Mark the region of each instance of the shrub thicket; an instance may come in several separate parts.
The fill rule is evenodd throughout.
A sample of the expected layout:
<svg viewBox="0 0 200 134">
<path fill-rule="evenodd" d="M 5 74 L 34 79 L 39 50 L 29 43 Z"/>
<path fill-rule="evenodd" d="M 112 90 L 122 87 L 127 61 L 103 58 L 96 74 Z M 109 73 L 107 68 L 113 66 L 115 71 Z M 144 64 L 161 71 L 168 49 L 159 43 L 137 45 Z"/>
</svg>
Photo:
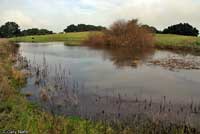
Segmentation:
<svg viewBox="0 0 200 134">
<path fill-rule="evenodd" d="M 91 34 L 88 39 L 84 42 L 86 44 L 95 46 L 96 45 L 105 45 L 115 47 L 121 47 L 125 46 L 126 47 L 145 48 L 150 47 L 152 48 L 154 45 L 154 38 L 152 33 L 149 29 L 145 29 L 142 25 L 138 24 L 138 21 L 136 20 L 132 20 L 130 21 L 116 21 L 116 22 L 112 24 L 110 28 L 106 30 L 104 30 L 103 34 L 99 33 L 95 34 Z"/>
</svg>

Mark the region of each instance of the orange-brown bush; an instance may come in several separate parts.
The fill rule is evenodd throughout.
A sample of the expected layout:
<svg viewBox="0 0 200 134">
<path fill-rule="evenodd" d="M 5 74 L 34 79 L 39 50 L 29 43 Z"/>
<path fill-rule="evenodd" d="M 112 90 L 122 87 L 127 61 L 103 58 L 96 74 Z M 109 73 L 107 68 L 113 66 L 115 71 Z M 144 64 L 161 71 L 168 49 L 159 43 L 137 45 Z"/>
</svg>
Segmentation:
<svg viewBox="0 0 200 134">
<path fill-rule="evenodd" d="M 106 45 L 114 47 L 120 47 L 125 46 L 129 47 L 142 48 L 153 47 L 154 45 L 154 37 L 152 32 L 151 34 L 151 32 L 140 25 L 137 20 L 133 20 L 129 21 L 117 21 L 111 25 L 111 27 L 103 32 L 102 34 L 98 33 L 99 34 L 93 34 L 89 36 L 85 43 L 86 44 L 94 46 L 101 45 Z"/>
<path fill-rule="evenodd" d="M 101 46 L 106 44 L 106 39 L 104 34 L 102 33 L 97 33 L 91 32 L 93 33 L 90 33 L 88 37 L 84 42 L 83 44 L 85 44 L 95 46 Z"/>
</svg>

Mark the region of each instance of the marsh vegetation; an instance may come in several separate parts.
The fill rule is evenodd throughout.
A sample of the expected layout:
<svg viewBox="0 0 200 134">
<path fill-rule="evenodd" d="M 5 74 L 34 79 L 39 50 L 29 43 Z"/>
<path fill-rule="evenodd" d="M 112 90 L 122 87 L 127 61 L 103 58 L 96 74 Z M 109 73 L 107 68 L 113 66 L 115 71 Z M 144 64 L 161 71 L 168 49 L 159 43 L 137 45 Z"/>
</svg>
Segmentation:
<svg viewBox="0 0 200 134">
<path fill-rule="evenodd" d="M 169 54 L 179 58 L 187 59 L 188 55 L 187 56 L 176 54 L 170 52 L 156 51 L 155 50 L 142 53 L 137 50 L 138 54 L 132 50 L 123 48 L 115 49 L 92 47 L 76 47 L 64 46 L 64 43 L 21 43 L 20 54 L 28 59 L 29 67 L 32 75 L 29 79 L 27 85 L 21 90 L 31 101 L 39 103 L 44 110 L 48 111 L 56 117 L 56 115 L 62 115 L 82 118 L 92 122 L 101 122 L 103 129 L 99 132 L 110 133 L 127 133 L 131 132 L 140 133 L 174 133 L 196 133 L 198 132 L 199 100 L 196 96 L 198 92 L 198 82 L 194 84 L 195 79 L 191 78 L 200 71 L 199 70 L 186 72 L 183 70 L 171 71 L 161 67 L 153 65 L 148 66 L 148 61 L 154 59 L 166 58 Z M 175 84 L 168 85 L 167 82 L 179 82 L 179 85 Z M 186 73 L 190 80 L 186 79 L 181 73 Z M 162 78 L 157 72 L 163 72 Z M 167 79 L 173 76 L 177 79 Z M 153 85 L 147 84 L 150 80 Z M 155 84 L 151 79 L 156 79 Z M 194 59 L 200 59 L 197 55 Z M 190 88 L 190 94 L 187 93 Z M 89 131 L 87 129 L 83 131 Z"/>
</svg>

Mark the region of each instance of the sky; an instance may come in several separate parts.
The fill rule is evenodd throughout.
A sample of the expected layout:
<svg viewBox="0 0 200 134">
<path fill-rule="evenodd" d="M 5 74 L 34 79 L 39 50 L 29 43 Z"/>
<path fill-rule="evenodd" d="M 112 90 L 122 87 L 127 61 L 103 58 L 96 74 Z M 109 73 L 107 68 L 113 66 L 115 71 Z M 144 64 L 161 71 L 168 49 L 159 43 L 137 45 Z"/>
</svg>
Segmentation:
<svg viewBox="0 0 200 134">
<path fill-rule="evenodd" d="M 51 30 L 55 32 L 60 32 L 70 24 L 77 24 L 82 23 L 87 24 L 100 25 L 108 27 L 116 20 L 123 20 L 138 19 L 140 23 L 150 25 L 155 27 L 161 30 L 166 27 L 170 25 L 175 24 L 182 22 L 186 22 L 196 27 L 200 30 L 200 0 L 0 0 L 0 25 L 1 25 L 8 21 L 14 21 L 18 23 L 22 29 L 35 28 L 33 27 L 41 28 L 45 28 Z"/>
</svg>

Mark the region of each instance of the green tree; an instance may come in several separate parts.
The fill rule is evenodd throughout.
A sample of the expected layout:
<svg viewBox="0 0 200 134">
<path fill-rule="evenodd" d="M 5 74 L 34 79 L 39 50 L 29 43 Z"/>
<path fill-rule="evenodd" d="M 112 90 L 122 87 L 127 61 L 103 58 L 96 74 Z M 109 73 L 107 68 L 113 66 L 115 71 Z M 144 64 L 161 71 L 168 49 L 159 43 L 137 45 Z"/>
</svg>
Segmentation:
<svg viewBox="0 0 200 134">
<path fill-rule="evenodd" d="M 193 36 L 197 36 L 199 35 L 199 31 L 194 27 L 187 23 L 181 23 L 179 24 L 174 25 L 167 27 L 169 28 L 164 29 L 163 32 L 165 34 L 171 34 L 186 35 Z"/>
<path fill-rule="evenodd" d="M 141 27 L 147 30 L 148 30 L 153 33 L 160 33 L 160 31 L 158 30 L 156 30 L 158 29 L 152 26 L 146 25 L 142 25 Z"/>
<path fill-rule="evenodd" d="M 70 32 L 76 32 L 91 31 L 99 31 L 104 30 L 107 28 L 100 26 L 88 25 L 84 24 L 80 24 L 76 25 L 73 24 L 69 25 L 65 30 L 64 28 L 64 32 L 67 32 L 65 33 Z"/>
<path fill-rule="evenodd" d="M 73 24 L 69 25 L 65 30 L 64 28 L 64 32 L 78 32 L 77 26 L 76 26 Z"/>
<path fill-rule="evenodd" d="M 22 36 L 35 35 L 40 35 L 53 34 L 53 31 L 50 31 L 46 29 L 43 29 L 33 28 L 31 29 L 23 30 L 21 33 Z"/>
<path fill-rule="evenodd" d="M 12 37 L 19 36 L 20 34 L 20 30 L 19 25 L 14 22 L 8 22 L 6 23 L 0 27 L 0 33 L 1 37 L 7 38 Z"/>
</svg>

